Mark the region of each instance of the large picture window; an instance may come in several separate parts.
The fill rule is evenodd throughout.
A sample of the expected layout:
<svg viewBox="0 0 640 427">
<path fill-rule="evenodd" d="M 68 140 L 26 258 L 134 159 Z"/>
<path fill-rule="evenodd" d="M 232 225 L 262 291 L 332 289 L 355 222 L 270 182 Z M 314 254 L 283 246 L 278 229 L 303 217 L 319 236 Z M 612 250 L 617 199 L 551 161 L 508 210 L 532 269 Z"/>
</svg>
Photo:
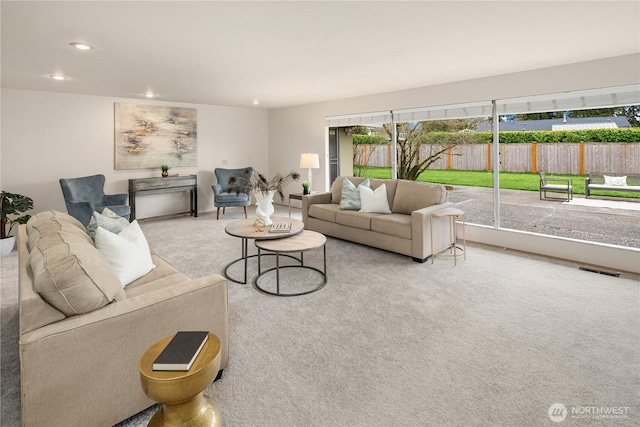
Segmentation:
<svg viewBox="0 0 640 427">
<path fill-rule="evenodd" d="M 604 184 L 604 176 L 617 177 L 629 187 L 640 186 L 640 87 L 629 86 L 511 99 L 327 118 L 327 125 L 354 128 L 354 172 L 382 178 L 398 177 L 445 184 L 449 191 L 449 199 L 465 211 L 468 223 L 640 249 L 640 193 L 628 188 L 600 190 L 586 197 L 587 181 L 592 176 Z M 562 186 L 557 191 L 540 192 L 542 179 L 549 184 Z M 423 161 L 429 166 L 416 174 L 416 167 Z M 406 173 L 413 166 L 413 176 Z"/>
</svg>

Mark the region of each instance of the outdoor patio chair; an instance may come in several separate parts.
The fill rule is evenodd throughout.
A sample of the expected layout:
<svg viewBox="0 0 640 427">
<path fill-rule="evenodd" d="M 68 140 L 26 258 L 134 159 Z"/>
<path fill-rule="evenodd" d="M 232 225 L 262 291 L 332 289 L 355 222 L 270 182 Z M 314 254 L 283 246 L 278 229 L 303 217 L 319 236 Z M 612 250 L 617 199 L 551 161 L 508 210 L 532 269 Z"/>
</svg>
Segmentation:
<svg viewBox="0 0 640 427">
<path fill-rule="evenodd" d="M 573 198 L 572 183 L 572 179 L 567 179 L 547 178 L 544 172 L 540 172 L 540 187 L 539 191 L 540 195 L 540 200 L 558 200 L 558 197 L 547 197 L 547 191 L 557 193 L 567 193 L 567 201 L 569 201 Z"/>
<path fill-rule="evenodd" d="M 220 209 L 222 207 L 224 215 L 226 207 L 241 206 L 244 208 L 245 219 L 247 216 L 247 206 L 251 205 L 251 178 L 253 171 L 253 167 L 246 167 L 248 168 L 232 169 L 215 168 L 214 172 L 216 176 L 217 182 L 212 188 L 214 195 L 214 205 L 217 209 L 217 219 L 219 219 Z"/>
</svg>

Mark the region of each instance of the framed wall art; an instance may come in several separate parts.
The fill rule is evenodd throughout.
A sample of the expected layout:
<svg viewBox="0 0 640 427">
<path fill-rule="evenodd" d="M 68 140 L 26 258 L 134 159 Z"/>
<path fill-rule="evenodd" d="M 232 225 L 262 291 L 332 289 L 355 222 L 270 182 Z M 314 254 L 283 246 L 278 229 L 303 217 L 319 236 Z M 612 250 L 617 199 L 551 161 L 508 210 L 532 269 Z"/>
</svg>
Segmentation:
<svg viewBox="0 0 640 427">
<path fill-rule="evenodd" d="M 192 108 L 166 107 L 162 106 L 115 103 L 115 170 L 128 169 L 159 168 L 164 164 L 174 167 L 187 166 L 197 166 L 197 110 Z"/>
</svg>

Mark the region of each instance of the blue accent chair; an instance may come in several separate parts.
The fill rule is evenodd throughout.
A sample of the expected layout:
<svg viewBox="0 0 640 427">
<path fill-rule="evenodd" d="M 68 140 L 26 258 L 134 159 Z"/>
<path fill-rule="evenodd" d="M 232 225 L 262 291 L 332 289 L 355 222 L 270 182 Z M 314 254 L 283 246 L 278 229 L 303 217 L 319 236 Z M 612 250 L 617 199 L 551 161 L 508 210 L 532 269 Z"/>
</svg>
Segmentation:
<svg viewBox="0 0 640 427">
<path fill-rule="evenodd" d="M 68 213 L 80 221 L 83 225 L 87 226 L 92 216 L 94 211 L 102 212 L 105 207 L 122 217 L 129 219 L 131 212 L 130 206 L 127 205 L 128 194 L 116 194 L 110 195 L 104 194 L 104 190 L 105 176 L 101 174 L 91 176 L 67 179 L 63 178 L 59 179 Z"/>
<path fill-rule="evenodd" d="M 244 207 L 245 218 L 247 218 L 247 206 L 251 205 L 251 190 L 250 186 L 253 169 L 252 167 L 237 169 L 230 169 L 216 168 L 214 171 L 218 183 L 212 186 L 214 194 L 214 205 L 217 209 L 217 218 L 218 220 L 221 207 L 224 215 L 226 207 Z"/>
</svg>

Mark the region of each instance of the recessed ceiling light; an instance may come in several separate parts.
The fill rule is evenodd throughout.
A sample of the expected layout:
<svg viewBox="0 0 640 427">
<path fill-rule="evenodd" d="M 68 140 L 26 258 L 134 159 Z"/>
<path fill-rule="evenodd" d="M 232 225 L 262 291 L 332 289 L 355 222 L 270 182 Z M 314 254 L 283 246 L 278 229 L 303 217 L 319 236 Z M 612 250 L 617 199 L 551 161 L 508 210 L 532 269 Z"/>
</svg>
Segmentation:
<svg viewBox="0 0 640 427">
<path fill-rule="evenodd" d="M 49 78 L 60 81 L 69 79 L 70 78 L 64 75 L 58 74 L 51 74 L 53 75 L 49 75 Z"/>
<path fill-rule="evenodd" d="M 69 45 L 72 46 L 80 50 L 89 50 L 93 49 L 91 46 L 80 42 L 73 42 Z"/>
<path fill-rule="evenodd" d="M 148 98 L 152 98 L 156 95 L 155 94 L 151 92 L 147 92 L 143 95 Z"/>
<path fill-rule="evenodd" d="M 257 99 L 253 101 L 253 105 L 257 106 L 258 104 L 259 106 L 259 99 L 258 101 Z"/>
</svg>

